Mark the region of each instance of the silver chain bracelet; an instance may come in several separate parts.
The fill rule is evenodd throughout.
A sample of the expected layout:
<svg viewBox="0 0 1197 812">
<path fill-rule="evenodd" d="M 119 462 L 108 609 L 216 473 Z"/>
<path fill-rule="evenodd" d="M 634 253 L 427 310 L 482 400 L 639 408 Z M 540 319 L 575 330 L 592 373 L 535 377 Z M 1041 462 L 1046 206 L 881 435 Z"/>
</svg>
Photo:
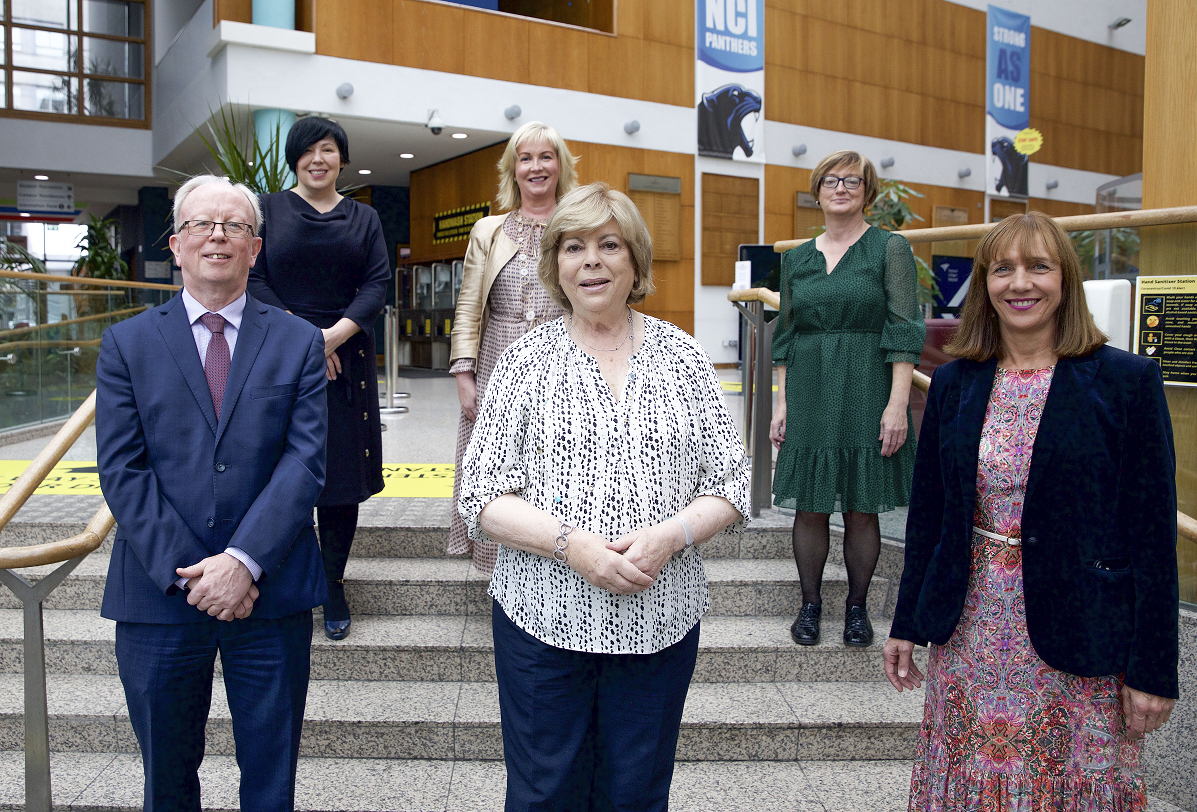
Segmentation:
<svg viewBox="0 0 1197 812">
<path fill-rule="evenodd" d="M 561 520 L 558 534 L 555 540 L 555 549 L 552 556 L 555 560 L 561 563 L 566 563 L 567 559 L 568 536 L 575 528 Z"/>
</svg>

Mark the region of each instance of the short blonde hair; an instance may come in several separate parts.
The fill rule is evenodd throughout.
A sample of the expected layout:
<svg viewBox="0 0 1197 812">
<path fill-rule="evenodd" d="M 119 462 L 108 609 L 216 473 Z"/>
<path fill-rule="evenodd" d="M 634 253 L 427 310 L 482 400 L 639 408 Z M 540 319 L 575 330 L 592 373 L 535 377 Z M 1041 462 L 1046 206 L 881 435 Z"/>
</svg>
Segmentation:
<svg viewBox="0 0 1197 812">
<path fill-rule="evenodd" d="M 556 129 L 539 121 L 532 121 L 520 127 L 510 138 L 496 168 L 499 174 L 499 184 L 497 202 L 500 212 L 518 209 L 521 204 L 521 196 L 515 175 L 516 156 L 521 145 L 528 142 L 544 141 L 555 151 L 558 160 L 559 174 L 555 198 L 560 201 L 564 195 L 576 188 L 578 183 L 576 167 L 578 158 L 571 153 L 564 140 Z"/>
<path fill-rule="evenodd" d="M 880 190 L 880 184 L 875 167 L 869 159 L 857 152 L 850 150 L 840 150 L 830 154 L 820 161 L 812 173 L 810 193 L 818 201 L 820 186 L 823 178 L 833 170 L 843 166 L 859 174 L 864 180 L 864 204 L 866 210 L 876 199 Z"/>
<path fill-rule="evenodd" d="M 263 219 L 261 207 L 257 196 L 244 184 L 230 182 L 228 178 L 209 174 L 201 174 L 193 177 L 186 181 L 175 194 L 173 205 L 173 232 L 178 233 L 182 228 L 183 222 L 181 214 L 186 197 L 198 187 L 214 183 L 220 183 L 240 193 L 246 197 L 253 215 L 253 227 L 255 236 L 260 236 Z"/>
<path fill-rule="evenodd" d="M 572 304 L 565 295 L 559 280 L 558 250 L 565 234 L 591 231 L 614 219 L 630 250 L 635 274 L 633 286 L 627 300 L 627 304 L 638 304 L 655 291 L 652 276 L 652 241 L 645 222 L 634 203 L 624 194 L 609 187 L 606 183 L 596 182 L 575 189 L 561 198 L 554 213 L 548 222 L 541 240 L 538 274 L 541 283 L 552 299 L 568 312 L 572 312 Z"/>
<path fill-rule="evenodd" d="M 1023 257 L 1027 258 L 1036 242 L 1041 239 L 1050 256 L 1062 269 L 1061 300 L 1055 315 L 1056 327 L 1054 350 L 1058 356 L 1064 358 L 1088 355 L 1106 342 L 1107 338 L 1097 327 L 1088 308 L 1083 286 L 1084 278 L 1077 255 L 1068 236 L 1052 218 L 1038 211 L 1008 216 L 982 237 L 975 254 L 971 279 L 961 313 L 961 325 L 952 339 L 943 349 L 946 353 L 976 361 L 984 361 L 999 356 L 1002 346 L 997 315 L 990 300 L 987 282 L 992 265 L 1003 257 L 1015 243 Z"/>
</svg>

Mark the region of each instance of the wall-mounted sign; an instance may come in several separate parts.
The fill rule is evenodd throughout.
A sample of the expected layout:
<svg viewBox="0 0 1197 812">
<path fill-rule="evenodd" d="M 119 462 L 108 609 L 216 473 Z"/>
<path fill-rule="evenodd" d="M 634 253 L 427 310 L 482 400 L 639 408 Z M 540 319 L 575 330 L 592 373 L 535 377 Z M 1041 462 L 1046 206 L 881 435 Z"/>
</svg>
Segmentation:
<svg viewBox="0 0 1197 812">
<path fill-rule="evenodd" d="M 986 193 L 1002 196 L 1026 197 L 1028 193 L 1028 175 L 1029 155 L 1016 148 L 1016 140 L 1029 126 L 1030 56 L 1031 18 L 989 4 L 987 18 L 987 85 L 986 148 L 989 170 Z"/>
<path fill-rule="evenodd" d="M 468 239 L 473 226 L 476 222 L 490 213 L 490 202 L 485 202 L 440 213 L 434 215 L 434 244 L 440 244 Z"/>
<path fill-rule="evenodd" d="M 75 208 L 74 201 L 73 184 L 36 181 L 17 181 L 17 209 L 26 212 L 74 212 Z"/>
<path fill-rule="evenodd" d="M 696 34 L 696 88 L 698 153 L 703 156 L 764 163 L 763 133 L 764 63 L 764 33 L 765 19 L 764 0 L 695 0 Z"/>
<path fill-rule="evenodd" d="M 935 304 L 938 309 L 959 309 L 962 305 L 968 289 L 972 271 L 973 260 L 969 257 L 934 255 L 931 264 L 939 290 Z"/>
<path fill-rule="evenodd" d="M 1152 357 L 1160 363 L 1165 385 L 1197 386 L 1197 276 L 1139 276 L 1134 336 L 1134 350 L 1136 354 Z"/>
</svg>

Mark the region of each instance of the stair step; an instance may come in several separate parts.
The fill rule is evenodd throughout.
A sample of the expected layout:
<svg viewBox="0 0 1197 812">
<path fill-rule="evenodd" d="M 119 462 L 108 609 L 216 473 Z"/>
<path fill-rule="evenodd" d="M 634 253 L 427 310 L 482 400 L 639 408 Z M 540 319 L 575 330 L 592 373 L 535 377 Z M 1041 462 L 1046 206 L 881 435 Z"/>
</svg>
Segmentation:
<svg viewBox="0 0 1197 812">
<path fill-rule="evenodd" d="M 823 809 L 905 812 L 911 766 L 909 761 L 873 761 L 865 762 L 797 762 L 677 763 L 669 802 L 673 812 L 709 812 L 716 809 L 751 809 L 755 812 L 782 812 Z M 432 810 L 460 812 L 492 812 L 503 807 L 506 773 L 502 761 L 300 758 L 294 807 L 300 812 L 428 812 Z M 137 754 L 52 753 L 51 767 L 55 806 L 133 812 L 141 810 L 142 765 Z M 203 810 L 237 809 L 238 768 L 232 756 L 206 755 L 200 770 Z M 21 752 L 0 752 L 0 810 L 23 809 L 21 781 L 23 758 Z"/>
<path fill-rule="evenodd" d="M 692 683 L 685 708 L 677 758 L 686 761 L 753 761 L 901 759 L 911 754 L 923 712 L 922 691 L 896 693 L 888 683 L 866 682 Z M 489 760 L 503 758 L 497 691 L 495 683 L 332 680 L 313 680 L 309 689 L 302 755 L 341 758 L 448 759 Z M 137 751 L 118 677 L 107 675 L 53 675 L 48 682 L 52 751 L 131 753 Z M 19 750 L 22 739 L 22 675 L 0 673 L 0 750 Z M 233 755 L 232 729 L 221 680 L 215 681 L 206 750 L 215 755 Z"/>
<path fill-rule="evenodd" d="M 466 559 L 428 558 L 351 558 L 346 573 L 348 603 L 356 615 L 466 615 L 488 617 L 492 602 L 486 591 L 490 579 L 472 567 Z M 802 603 L 796 566 L 790 559 L 714 559 L 705 562 L 711 596 L 710 616 L 795 615 Z M 45 600 L 46 609 L 94 609 L 100 605 L 110 554 L 93 553 Z M 824 618 L 831 620 L 842 618 L 847 591 L 847 576 L 843 566 L 828 563 L 823 582 Z M 886 613 L 891 585 L 888 579 L 875 577 L 867 600 L 871 616 L 880 617 Z M 0 609 L 16 609 L 21 605 L 9 591 L 0 591 Z M 54 567 L 33 567 L 23 572 L 32 577 L 41 577 Z"/>
<path fill-rule="evenodd" d="M 489 617 L 358 615 L 348 640 L 333 643 L 323 636 L 321 619 L 317 616 L 312 653 L 312 678 L 324 680 L 494 681 L 493 645 Z M 798 647 L 789 637 L 789 616 L 711 617 L 703 619 L 695 682 L 877 681 L 882 679 L 880 651 L 888 632 L 888 620 L 877 618 L 874 622 L 876 640 L 869 650 L 843 646 L 840 625 L 832 619 L 825 623 L 822 643 L 812 647 Z M 95 610 L 45 610 L 44 619 L 47 670 L 51 673 L 116 675 L 113 622 L 100 618 Z M 0 610 L 0 673 L 19 673 L 22 669 L 22 615 L 17 609 Z M 919 649 L 920 664 L 925 662 L 925 650 Z"/>
</svg>

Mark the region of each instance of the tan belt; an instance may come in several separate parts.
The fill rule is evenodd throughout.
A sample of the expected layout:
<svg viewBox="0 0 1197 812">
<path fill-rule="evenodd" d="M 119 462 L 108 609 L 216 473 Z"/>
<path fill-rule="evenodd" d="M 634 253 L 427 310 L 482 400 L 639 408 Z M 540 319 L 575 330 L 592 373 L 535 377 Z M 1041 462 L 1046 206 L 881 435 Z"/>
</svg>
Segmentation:
<svg viewBox="0 0 1197 812">
<path fill-rule="evenodd" d="M 1010 546 L 1021 546 L 1021 538 L 1012 537 L 1001 535 L 987 531 L 976 526 L 973 526 L 973 532 L 990 539 L 1004 542 Z"/>
</svg>

